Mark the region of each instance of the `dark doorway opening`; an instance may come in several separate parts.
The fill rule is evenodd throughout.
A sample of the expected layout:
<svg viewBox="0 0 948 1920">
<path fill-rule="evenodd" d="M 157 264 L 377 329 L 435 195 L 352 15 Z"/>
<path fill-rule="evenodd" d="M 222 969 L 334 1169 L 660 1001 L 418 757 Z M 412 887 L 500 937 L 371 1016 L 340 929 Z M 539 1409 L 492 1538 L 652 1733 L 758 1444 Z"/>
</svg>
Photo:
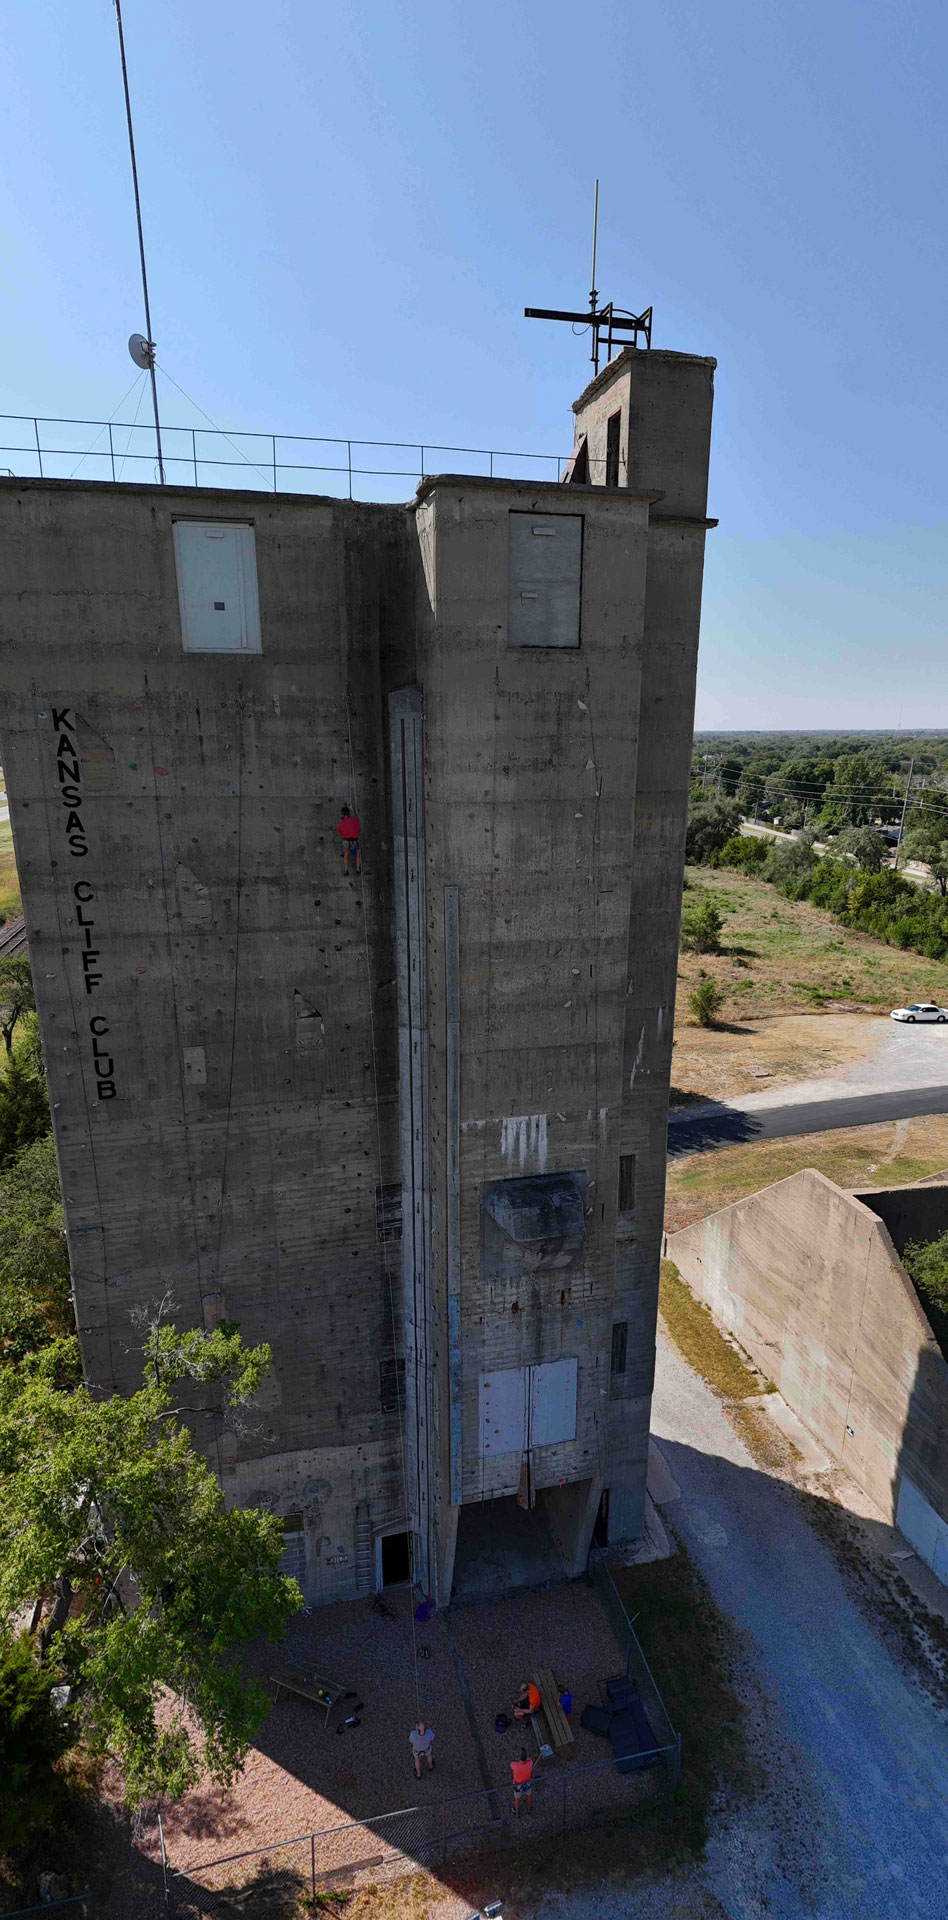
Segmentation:
<svg viewBox="0 0 948 1920">
<path fill-rule="evenodd" d="M 605 486 L 615 487 L 619 485 L 620 442 L 621 412 L 616 412 L 607 420 L 607 438 L 605 472 Z"/>
<path fill-rule="evenodd" d="M 379 1559 L 380 1585 L 382 1589 L 409 1584 L 411 1577 L 411 1536 L 407 1531 L 380 1536 L 379 1545 Z"/>
<path fill-rule="evenodd" d="M 593 1530 L 592 1546 L 599 1548 L 605 1548 L 609 1545 L 608 1532 L 609 1510 L 609 1489 L 605 1489 L 602 1494 Z"/>
</svg>

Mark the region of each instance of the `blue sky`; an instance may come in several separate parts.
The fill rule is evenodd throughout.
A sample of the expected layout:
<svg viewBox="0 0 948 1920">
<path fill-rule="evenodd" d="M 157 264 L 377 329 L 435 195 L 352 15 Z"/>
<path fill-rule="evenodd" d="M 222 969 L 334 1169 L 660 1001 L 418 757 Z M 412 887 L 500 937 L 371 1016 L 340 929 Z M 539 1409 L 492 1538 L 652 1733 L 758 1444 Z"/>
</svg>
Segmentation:
<svg viewBox="0 0 948 1920">
<path fill-rule="evenodd" d="M 631 308 L 655 305 L 655 345 L 716 355 L 719 362 L 710 506 L 722 524 L 709 538 L 699 683 L 699 727 L 948 726 L 948 465 L 943 450 L 948 393 L 945 80 L 948 11 L 929 0 L 665 0 L 662 6 L 603 0 L 593 9 L 553 0 L 349 0 L 123 0 L 159 362 L 218 424 L 249 429 L 561 452 L 571 445 L 571 403 L 588 376 L 587 341 L 521 317 L 524 304 L 585 304 L 593 178 L 601 176 L 599 293 Z M 125 339 L 143 323 L 114 15 L 110 0 L 37 0 L 6 8 L 2 216 L 6 283 L 0 315 L 0 404 L 5 412 L 108 418 L 134 377 Z M 166 381 L 161 398 L 166 419 L 200 426 L 203 417 Z"/>
</svg>

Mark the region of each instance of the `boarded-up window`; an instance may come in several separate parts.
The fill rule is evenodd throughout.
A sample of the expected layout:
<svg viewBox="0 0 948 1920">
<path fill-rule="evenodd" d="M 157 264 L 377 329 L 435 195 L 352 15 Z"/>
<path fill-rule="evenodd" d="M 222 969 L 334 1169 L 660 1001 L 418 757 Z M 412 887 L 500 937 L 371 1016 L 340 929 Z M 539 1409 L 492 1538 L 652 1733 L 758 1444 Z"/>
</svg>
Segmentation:
<svg viewBox="0 0 948 1920">
<path fill-rule="evenodd" d="M 385 1413 L 400 1413 L 404 1405 L 405 1389 L 405 1358 L 390 1356 L 380 1361 L 380 1400 L 381 1410 Z"/>
<path fill-rule="evenodd" d="M 615 487 L 619 486 L 619 461 L 621 413 L 616 411 L 607 421 L 606 464 L 605 462 L 605 486 Z"/>
<path fill-rule="evenodd" d="M 579 648 L 580 628 L 583 516 L 575 514 L 527 513 L 515 510 L 509 517 L 509 577 L 508 644 L 513 647 Z"/>
<path fill-rule="evenodd" d="M 626 1364 L 628 1329 L 627 1321 L 613 1323 L 612 1334 L 611 1361 L 611 1374 L 621 1374 L 625 1372 Z"/>
<path fill-rule="evenodd" d="M 635 1180 L 636 1158 L 634 1154 L 619 1155 L 619 1167 L 618 1210 L 620 1215 L 632 1213 L 635 1205 Z"/>
<path fill-rule="evenodd" d="M 377 1238 L 380 1243 L 400 1240 L 402 1231 L 402 1189 L 400 1183 L 376 1187 L 376 1206 Z"/>
</svg>

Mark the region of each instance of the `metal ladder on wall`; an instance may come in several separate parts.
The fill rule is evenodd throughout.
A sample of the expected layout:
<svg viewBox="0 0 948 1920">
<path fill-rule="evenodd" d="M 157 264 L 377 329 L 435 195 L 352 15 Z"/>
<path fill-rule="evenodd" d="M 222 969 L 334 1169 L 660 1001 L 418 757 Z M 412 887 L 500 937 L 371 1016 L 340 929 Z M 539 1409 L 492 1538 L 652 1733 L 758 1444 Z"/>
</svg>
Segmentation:
<svg viewBox="0 0 948 1920">
<path fill-rule="evenodd" d="M 355 1570 L 357 1593 L 374 1592 L 375 1584 L 375 1564 L 374 1545 L 367 1504 L 359 1504 L 356 1509 L 355 1530 Z"/>
</svg>

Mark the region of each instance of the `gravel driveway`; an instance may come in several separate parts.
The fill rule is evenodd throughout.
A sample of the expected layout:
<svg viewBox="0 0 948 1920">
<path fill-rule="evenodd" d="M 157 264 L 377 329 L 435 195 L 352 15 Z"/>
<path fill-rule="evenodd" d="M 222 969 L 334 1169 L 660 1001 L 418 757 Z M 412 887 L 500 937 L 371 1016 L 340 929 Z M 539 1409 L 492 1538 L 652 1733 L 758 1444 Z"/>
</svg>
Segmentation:
<svg viewBox="0 0 948 1920">
<path fill-rule="evenodd" d="M 811 1527 L 800 1502 L 760 1469 L 731 1428 L 716 1397 L 663 1339 L 660 1350 L 653 1419 L 654 1433 L 683 1494 L 672 1513 L 717 1600 L 742 1631 L 747 1664 L 742 1684 L 759 1744 L 771 1747 L 770 1775 L 761 1797 L 739 1814 L 719 1816 L 704 1866 L 657 1887 L 549 1899 L 536 1909 L 535 1920 L 759 1920 L 938 1920 L 948 1915 L 948 1724 L 896 1664 L 849 1595 L 832 1553 Z"/>
<path fill-rule="evenodd" d="M 893 1092 L 924 1087 L 948 1085 L 948 1025 L 912 1025 L 879 1019 L 879 1044 L 870 1055 L 831 1077 L 815 1078 L 729 1100 L 725 1105 L 747 1112 L 794 1104 L 805 1104 L 874 1093 Z M 694 1112 L 700 1109 L 692 1108 L 681 1112 Z"/>
</svg>

